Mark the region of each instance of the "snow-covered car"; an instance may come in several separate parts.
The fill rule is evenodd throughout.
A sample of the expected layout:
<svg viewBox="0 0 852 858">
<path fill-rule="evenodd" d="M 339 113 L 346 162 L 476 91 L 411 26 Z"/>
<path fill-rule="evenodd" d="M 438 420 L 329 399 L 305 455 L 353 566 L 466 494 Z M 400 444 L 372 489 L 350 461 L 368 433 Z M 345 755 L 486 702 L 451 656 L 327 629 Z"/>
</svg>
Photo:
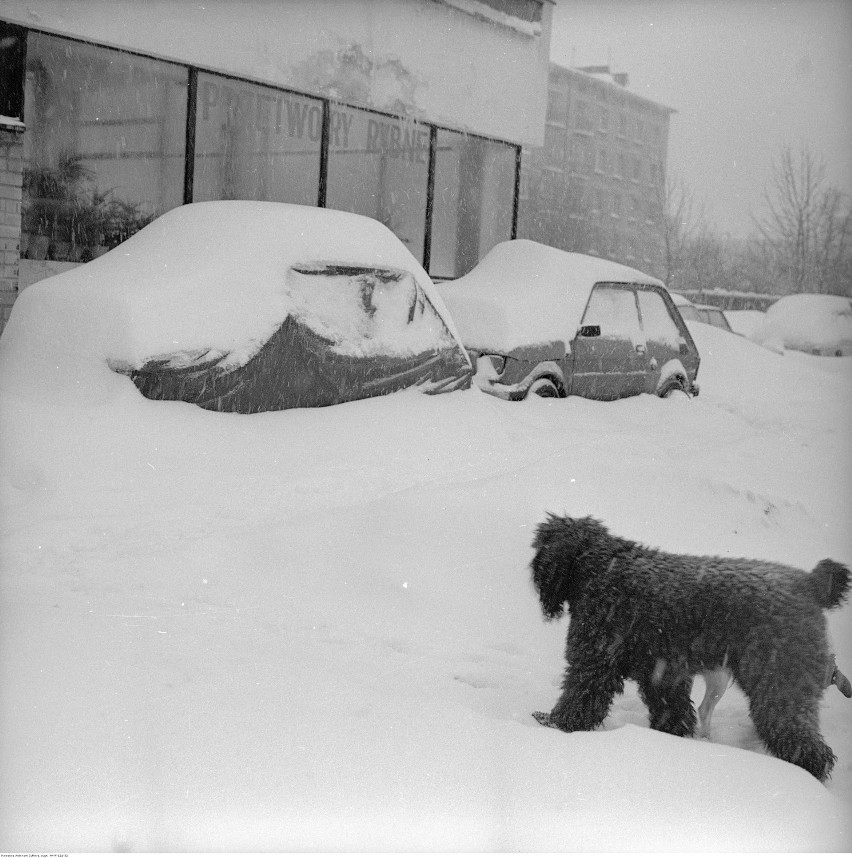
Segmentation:
<svg viewBox="0 0 852 858">
<path fill-rule="evenodd" d="M 710 305 L 694 303 L 677 293 L 670 293 L 673 300 L 682 318 L 686 321 L 694 321 L 712 325 L 728 332 L 735 333 L 724 311 L 720 308 Z"/>
<path fill-rule="evenodd" d="M 761 322 L 751 332 L 750 339 L 764 346 L 801 351 L 823 356 L 837 356 L 852 355 L 852 299 L 842 296 L 819 294 L 797 294 L 783 297 L 770 306 Z"/>
<path fill-rule="evenodd" d="M 474 381 L 483 390 L 505 399 L 520 400 L 531 394 L 548 397 L 575 395 L 593 399 L 610 400 L 645 393 L 666 396 L 677 390 L 697 396 L 698 349 L 662 282 L 637 270 L 594 257 L 570 253 L 527 240 L 515 240 L 496 245 L 469 274 L 437 285 L 477 369 Z"/>
<path fill-rule="evenodd" d="M 389 229 L 373 219 L 339 211 L 278 203 L 227 201 L 186 205 L 167 212 L 117 248 L 82 267 L 30 287 L 20 297 L 9 324 L 14 329 L 32 318 L 62 317 L 61 307 L 68 306 L 68 323 L 61 337 L 74 339 L 74 320 L 78 320 L 79 341 L 72 348 L 100 350 L 107 367 L 130 378 L 147 399 L 187 401 L 212 410 L 244 413 L 333 404 L 380 395 L 411 387 L 433 394 L 469 386 L 473 370 L 434 284 L 406 247 Z"/>
</svg>

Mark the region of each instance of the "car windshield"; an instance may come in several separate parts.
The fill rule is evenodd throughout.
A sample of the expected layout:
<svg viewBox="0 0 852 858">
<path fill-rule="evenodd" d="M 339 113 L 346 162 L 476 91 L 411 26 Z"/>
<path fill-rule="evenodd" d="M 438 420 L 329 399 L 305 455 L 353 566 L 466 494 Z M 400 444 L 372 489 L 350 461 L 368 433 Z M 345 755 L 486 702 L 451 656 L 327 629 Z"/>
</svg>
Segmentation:
<svg viewBox="0 0 852 858">
<path fill-rule="evenodd" d="M 336 352 L 354 356 L 366 356 L 380 353 L 404 355 L 418 354 L 435 348 L 436 340 L 449 346 L 453 344 L 452 336 L 411 272 L 399 269 L 357 266 L 334 263 L 310 263 L 293 266 L 287 273 L 285 290 L 292 304 L 292 315 L 313 331 L 329 341 Z"/>
</svg>

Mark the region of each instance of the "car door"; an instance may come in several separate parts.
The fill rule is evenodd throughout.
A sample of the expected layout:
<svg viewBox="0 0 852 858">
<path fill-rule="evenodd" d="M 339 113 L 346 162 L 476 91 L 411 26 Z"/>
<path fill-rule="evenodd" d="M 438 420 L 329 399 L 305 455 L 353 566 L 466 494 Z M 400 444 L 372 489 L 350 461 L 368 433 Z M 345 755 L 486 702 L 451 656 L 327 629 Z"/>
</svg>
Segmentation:
<svg viewBox="0 0 852 858">
<path fill-rule="evenodd" d="M 673 302 L 658 287 L 647 285 L 638 285 L 638 296 L 640 313 L 647 353 L 647 379 L 645 391 L 649 393 L 656 393 L 660 380 L 661 370 L 671 361 L 676 360 L 680 362 L 690 381 L 694 380 L 698 365 L 697 352 L 689 332 Z"/>
<path fill-rule="evenodd" d="M 635 291 L 631 284 L 599 283 L 594 286 L 582 318 L 580 329 L 572 342 L 572 369 L 570 393 L 592 399 L 611 400 L 642 393 L 646 385 L 646 347 L 638 314 Z"/>
</svg>

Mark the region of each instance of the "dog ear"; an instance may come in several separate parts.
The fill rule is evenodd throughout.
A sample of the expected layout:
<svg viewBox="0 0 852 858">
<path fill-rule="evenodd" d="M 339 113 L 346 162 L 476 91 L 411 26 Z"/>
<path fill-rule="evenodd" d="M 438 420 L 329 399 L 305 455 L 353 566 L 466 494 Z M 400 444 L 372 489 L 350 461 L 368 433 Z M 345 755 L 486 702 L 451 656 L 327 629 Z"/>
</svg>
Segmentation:
<svg viewBox="0 0 852 858">
<path fill-rule="evenodd" d="M 538 594 L 543 615 L 549 620 L 560 618 L 563 614 L 565 604 L 569 599 L 572 589 L 572 560 L 574 553 L 572 546 L 575 521 L 566 516 L 559 517 L 549 512 L 547 520 L 538 525 L 533 542 L 534 556 L 531 563 L 533 583 Z"/>
</svg>

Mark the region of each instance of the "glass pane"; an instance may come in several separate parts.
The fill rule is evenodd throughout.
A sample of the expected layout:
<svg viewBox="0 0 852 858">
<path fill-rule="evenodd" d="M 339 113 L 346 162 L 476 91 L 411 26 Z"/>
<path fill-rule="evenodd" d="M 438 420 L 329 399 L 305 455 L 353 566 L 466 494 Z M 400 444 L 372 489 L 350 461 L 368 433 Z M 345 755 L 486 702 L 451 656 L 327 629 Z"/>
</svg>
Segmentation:
<svg viewBox="0 0 852 858">
<path fill-rule="evenodd" d="M 316 205 L 318 197 L 322 119 L 321 101 L 241 81 L 235 81 L 205 73 L 198 73 L 198 85 L 193 200 L 198 201 L 224 199 L 252 199 Z"/>
<path fill-rule="evenodd" d="M 643 340 L 639 324 L 635 298 L 632 289 L 598 285 L 593 290 L 582 320 L 582 326 L 596 325 L 600 327 L 601 337 L 606 338 L 629 340 L 637 344 Z"/>
<path fill-rule="evenodd" d="M 646 337 L 650 341 L 663 343 L 677 350 L 680 338 L 680 333 L 663 299 L 658 293 L 640 290 L 638 294 L 644 332 Z"/>
<path fill-rule="evenodd" d="M 433 351 L 438 343 L 447 348 L 453 348 L 452 337 L 443 321 L 412 274 L 402 270 L 340 265 L 307 264 L 292 267 L 288 273 L 286 290 L 294 305 L 294 316 L 316 333 L 333 344 L 337 353 L 360 357 L 383 355 L 411 356 Z"/>
<path fill-rule="evenodd" d="M 177 66 L 31 32 L 27 45 L 26 100 L 27 131 L 24 136 L 24 182 L 22 205 L 22 254 L 23 258 L 86 261 L 121 242 L 157 216 L 183 202 L 187 84 L 187 71 Z"/>
<path fill-rule="evenodd" d="M 438 130 L 437 141 L 430 269 L 432 276 L 451 278 L 458 277 L 470 271 L 494 245 L 511 238 L 513 203 L 516 163 L 516 149 L 508 145 L 450 131 Z"/>
<path fill-rule="evenodd" d="M 377 219 L 391 229 L 420 262 L 423 258 L 429 147 L 429 127 L 422 124 L 335 105 L 331 115 L 327 195 L 326 203 L 329 208 L 359 213 Z"/>
</svg>

